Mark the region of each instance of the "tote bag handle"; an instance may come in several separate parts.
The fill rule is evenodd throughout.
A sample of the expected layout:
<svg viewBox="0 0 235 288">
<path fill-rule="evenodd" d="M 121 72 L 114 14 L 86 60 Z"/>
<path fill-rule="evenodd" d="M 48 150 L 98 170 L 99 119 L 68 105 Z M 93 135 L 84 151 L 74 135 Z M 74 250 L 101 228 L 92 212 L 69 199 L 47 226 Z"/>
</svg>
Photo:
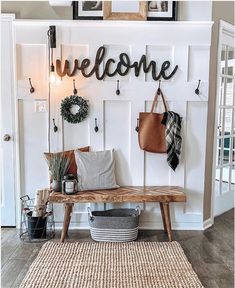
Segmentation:
<svg viewBox="0 0 235 288">
<path fill-rule="evenodd" d="M 157 105 L 158 96 L 160 95 L 162 98 L 165 110 L 166 113 L 168 111 L 165 99 L 163 94 L 160 88 L 159 87 L 155 95 L 154 100 L 152 104 L 151 111 L 152 114 L 154 110 L 154 109 Z"/>
</svg>

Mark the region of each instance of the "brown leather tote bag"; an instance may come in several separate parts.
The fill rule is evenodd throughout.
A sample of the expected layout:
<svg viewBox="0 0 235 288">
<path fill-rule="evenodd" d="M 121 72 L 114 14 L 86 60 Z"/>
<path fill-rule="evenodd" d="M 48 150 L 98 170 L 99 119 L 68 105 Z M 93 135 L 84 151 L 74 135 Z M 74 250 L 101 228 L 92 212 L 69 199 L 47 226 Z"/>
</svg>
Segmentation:
<svg viewBox="0 0 235 288">
<path fill-rule="evenodd" d="M 165 125 L 161 124 L 163 117 L 164 113 L 153 113 L 154 109 L 157 105 L 157 101 L 159 96 L 161 96 L 164 104 L 165 111 L 167 111 L 167 106 L 162 92 L 160 88 L 159 88 L 156 93 L 154 99 L 151 110 L 151 112 L 140 112 L 139 115 L 139 130 L 138 135 L 139 141 L 139 145 L 141 149 L 148 152 L 159 153 L 166 153 L 165 127 Z"/>
</svg>

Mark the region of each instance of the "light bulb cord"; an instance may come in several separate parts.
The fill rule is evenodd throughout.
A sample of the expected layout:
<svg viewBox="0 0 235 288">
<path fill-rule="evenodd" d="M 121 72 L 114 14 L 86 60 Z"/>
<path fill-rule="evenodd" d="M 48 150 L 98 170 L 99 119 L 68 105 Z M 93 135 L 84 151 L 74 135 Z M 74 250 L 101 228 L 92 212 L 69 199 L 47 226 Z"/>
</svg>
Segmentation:
<svg viewBox="0 0 235 288">
<path fill-rule="evenodd" d="M 49 154 L 51 150 L 50 133 L 51 127 L 50 123 L 51 113 L 51 90 L 50 77 L 48 79 L 48 150 Z M 49 29 L 47 33 L 48 39 L 48 64 L 49 76 L 50 76 L 51 68 L 51 64 L 50 62 L 52 58 L 53 61 L 53 53 L 51 58 L 50 51 L 54 49 L 50 49 L 50 31 Z M 53 66 L 53 63 L 52 64 Z"/>
<path fill-rule="evenodd" d="M 50 48 L 51 54 L 51 63 L 50 68 L 51 66 L 51 71 L 55 72 L 54 71 L 54 67 L 53 60 L 53 48 Z"/>
</svg>

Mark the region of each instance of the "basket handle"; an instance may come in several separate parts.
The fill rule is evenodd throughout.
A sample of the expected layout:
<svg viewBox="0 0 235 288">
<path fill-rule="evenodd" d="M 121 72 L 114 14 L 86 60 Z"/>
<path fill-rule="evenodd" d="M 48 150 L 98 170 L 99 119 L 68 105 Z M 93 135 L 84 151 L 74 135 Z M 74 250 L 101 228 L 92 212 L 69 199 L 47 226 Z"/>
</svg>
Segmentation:
<svg viewBox="0 0 235 288">
<path fill-rule="evenodd" d="M 93 218 L 92 212 L 89 206 L 87 209 L 87 210 L 89 214 L 90 218 Z"/>
<path fill-rule="evenodd" d="M 140 206 L 136 206 L 136 209 L 134 210 L 138 211 L 138 217 L 141 213 L 141 209 Z"/>
<path fill-rule="evenodd" d="M 30 197 L 27 195 L 23 195 L 25 196 L 20 197 L 20 200 L 24 200 L 24 198 L 27 198 L 27 200 L 30 200 Z"/>
</svg>

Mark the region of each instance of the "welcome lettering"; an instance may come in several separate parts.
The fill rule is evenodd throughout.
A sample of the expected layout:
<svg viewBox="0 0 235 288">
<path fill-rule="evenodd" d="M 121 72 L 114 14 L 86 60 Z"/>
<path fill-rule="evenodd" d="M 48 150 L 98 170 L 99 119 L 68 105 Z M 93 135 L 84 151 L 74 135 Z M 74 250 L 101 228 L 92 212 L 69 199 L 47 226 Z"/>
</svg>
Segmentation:
<svg viewBox="0 0 235 288">
<path fill-rule="evenodd" d="M 121 53 L 119 56 L 119 61 L 116 63 L 115 60 L 111 58 L 104 63 L 104 61 L 106 50 L 104 46 L 101 46 L 97 51 L 94 66 L 90 67 L 92 62 L 86 58 L 82 60 L 80 65 L 78 59 L 75 58 L 73 68 L 70 72 L 70 64 L 68 60 L 65 60 L 64 67 L 62 68 L 61 60 L 57 59 L 56 62 L 56 70 L 57 74 L 61 77 L 67 76 L 72 77 L 76 74 L 77 71 L 81 71 L 82 75 L 86 78 L 93 76 L 94 74 L 98 80 L 102 80 L 106 77 L 112 77 L 118 74 L 121 76 L 127 75 L 130 71 L 130 69 L 134 69 L 135 76 L 138 77 L 143 69 L 143 73 L 149 73 L 151 70 L 151 73 L 153 80 L 157 81 L 162 78 L 166 80 L 172 78 L 178 69 L 178 65 L 177 64 L 171 72 L 168 71 L 170 67 L 170 61 L 164 61 L 159 72 L 157 70 L 157 63 L 152 60 L 148 63 L 147 62 L 146 55 L 142 55 L 139 61 L 131 62 L 129 56 L 125 53 Z M 111 67 L 115 66 L 115 63 L 117 67 L 111 71 Z M 91 69 L 88 71 L 89 67 Z"/>
</svg>

